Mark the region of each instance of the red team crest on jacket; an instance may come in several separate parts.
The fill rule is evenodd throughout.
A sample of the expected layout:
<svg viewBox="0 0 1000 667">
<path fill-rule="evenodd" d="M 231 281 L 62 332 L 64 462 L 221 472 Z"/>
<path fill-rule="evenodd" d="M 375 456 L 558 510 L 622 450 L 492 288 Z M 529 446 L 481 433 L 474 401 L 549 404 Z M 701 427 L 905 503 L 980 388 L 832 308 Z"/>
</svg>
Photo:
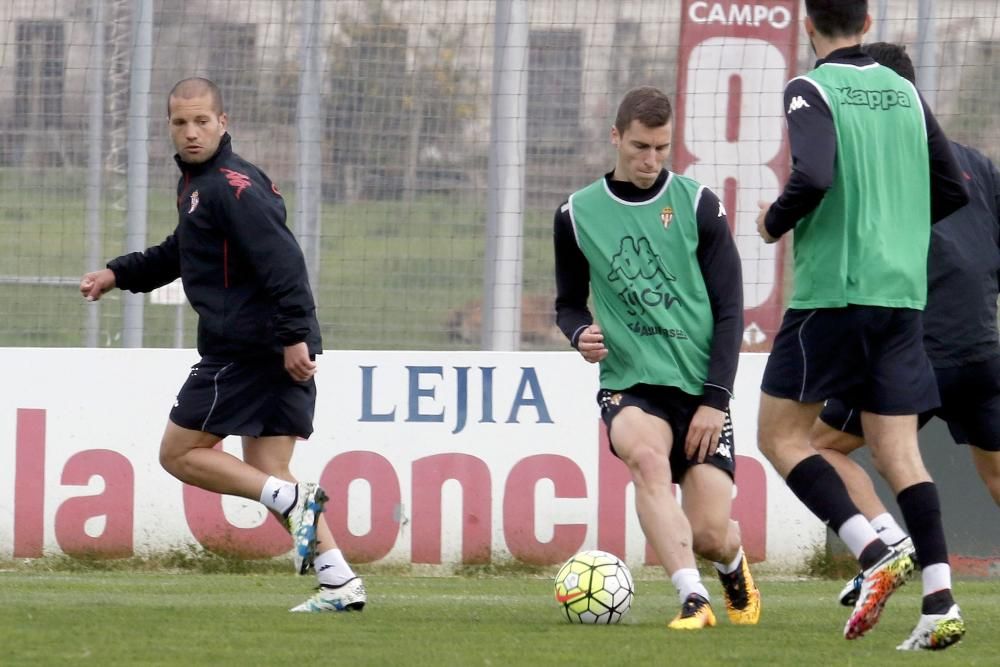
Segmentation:
<svg viewBox="0 0 1000 667">
<path fill-rule="evenodd" d="M 235 195 L 236 199 L 239 199 L 242 192 L 251 186 L 251 181 L 249 177 L 244 174 L 229 169 L 221 168 L 219 171 L 225 175 L 229 184 L 235 189 Z"/>
</svg>

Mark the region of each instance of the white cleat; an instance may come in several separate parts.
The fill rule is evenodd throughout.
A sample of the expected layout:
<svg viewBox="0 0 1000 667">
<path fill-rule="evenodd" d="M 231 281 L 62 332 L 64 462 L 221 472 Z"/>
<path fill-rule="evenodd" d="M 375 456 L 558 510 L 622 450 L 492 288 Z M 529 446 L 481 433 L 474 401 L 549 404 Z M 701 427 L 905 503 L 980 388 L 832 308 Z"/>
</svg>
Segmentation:
<svg viewBox="0 0 1000 667">
<path fill-rule="evenodd" d="M 935 614 L 921 615 L 919 622 L 906 640 L 896 647 L 899 650 L 907 651 L 912 650 L 942 650 L 960 641 L 965 633 L 965 625 L 957 604 L 953 604 L 946 614 Z"/>
<path fill-rule="evenodd" d="M 291 612 L 335 612 L 362 611 L 367 601 L 366 590 L 360 577 L 354 577 L 340 586 L 332 587 L 321 585 L 315 594 L 301 604 L 290 609 Z"/>
</svg>

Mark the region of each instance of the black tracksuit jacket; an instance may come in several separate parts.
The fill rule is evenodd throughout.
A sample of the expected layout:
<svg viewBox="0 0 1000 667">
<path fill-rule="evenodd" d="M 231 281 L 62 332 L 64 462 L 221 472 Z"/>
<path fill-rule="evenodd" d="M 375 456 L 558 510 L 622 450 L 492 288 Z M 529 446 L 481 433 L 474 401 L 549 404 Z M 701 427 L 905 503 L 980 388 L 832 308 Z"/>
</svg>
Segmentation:
<svg viewBox="0 0 1000 667">
<path fill-rule="evenodd" d="M 182 174 L 177 187 L 179 222 L 173 233 L 158 245 L 113 259 L 107 265 L 115 274 L 117 287 L 134 292 L 148 292 L 181 277 L 187 298 L 199 316 L 197 348 L 203 357 L 238 359 L 283 354 L 283 347 L 305 341 L 311 354 L 321 353 L 321 336 L 301 248 L 286 224 L 286 206 L 277 188 L 265 173 L 233 152 L 229 134 L 225 134 L 216 153 L 203 164 L 188 164 L 175 157 Z"/>
</svg>

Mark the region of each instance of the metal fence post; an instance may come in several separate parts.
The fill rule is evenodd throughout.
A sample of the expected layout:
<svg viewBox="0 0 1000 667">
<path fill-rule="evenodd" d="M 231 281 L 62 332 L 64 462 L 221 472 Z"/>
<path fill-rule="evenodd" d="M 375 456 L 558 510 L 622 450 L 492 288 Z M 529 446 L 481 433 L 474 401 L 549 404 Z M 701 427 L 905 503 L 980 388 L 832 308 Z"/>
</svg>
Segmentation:
<svg viewBox="0 0 1000 667">
<path fill-rule="evenodd" d="M 490 144 L 488 170 L 488 209 L 482 314 L 482 346 L 490 350 L 518 350 L 520 342 L 523 219 L 525 198 L 524 193 L 527 119 L 528 33 L 527 5 L 523 0 L 497 0 L 496 9 Z"/>
<path fill-rule="evenodd" d="M 133 30 L 128 120 L 127 215 L 125 242 L 127 252 L 143 251 L 146 247 L 148 210 L 150 93 L 153 49 L 153 0 L 135 0 Z M 124 347 L 141 347 L 143 343 L 143 332 L 144 294 L 123 293 L 123 326 L 122 339 Z"/>
<path fill-rule="evenodd" d="M 315 291 L 318 286 L 321 259 L 320 244 L 321 227 L 322 127 L 321 116 L 323 87 L 322 66 L 323 54 L 321 29 L 323 12 L 321 0 L 308 0 L 302 3 L 300 25 L 302 64 L 300 75 L 296 122 L 298 135 L 296 209 L 295 232 L 304 253 L 310 283 Z"/>
<path fill-rule="evenodd" d="M 92 19 L 92 38 L 88 76 L 88 140 L 86 220 L 86 255 L 84 271 L 92 271 L 102 267 L 103 233 L 100 207 L 103 183 L 103 128 L 105 120 L 104 105 L 105 92 L 104 79 L 105 19 L 104 0 L 94 0 Z M 97 347 L 100 325 L 101 301 L 89 304 L 85 328 L 84 343 L 85 347 Z"/>
</svg>

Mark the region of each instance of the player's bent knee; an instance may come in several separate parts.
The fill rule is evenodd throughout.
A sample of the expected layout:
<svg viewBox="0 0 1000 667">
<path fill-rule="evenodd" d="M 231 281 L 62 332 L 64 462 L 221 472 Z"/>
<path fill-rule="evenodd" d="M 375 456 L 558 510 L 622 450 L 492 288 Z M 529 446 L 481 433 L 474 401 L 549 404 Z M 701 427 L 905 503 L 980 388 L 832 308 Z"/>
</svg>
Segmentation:
<svg viewBox="0 0 1000 667">
<path fill-rule="evenodd" d="M 810 444 L 820 453 L 830 453 L 848 455 L 863 445 L 865 440 L 851 434 L 834 429 L 825 425 L 815 427 L 810 434 Z"/>
<path fill-rule="evenodd" d="M 899 457 L 886 455 L 888 453 L 872 450 L 871 455 L 872 463 L 876 470 L 886 481 L 894 493 L 898 493 L 902 490 L 919 483 L 934 481 L 923 463 L 918 450 Z"/>
<path fill-rule="evenodd" d="M 758 432 L 757 442 L 758 444 L 758 449 L 765 458 L 773 464 L 780 459 L 781 445 L 776 438 L 771 437 L 763 432 Z"/>
<path fill-rule="evenodd" d="M 183 481 L 188 481 L 189 463 L 186 456 L 194 450 L 212 448 L 210 447 L 219 441 L 213 436 L 191 440 L 183 437 L 173 437 L 167 432 L 161 442 L 159 453 L 159 461 L 162 468 L 175 477 Z"/>
<path fill-rule="evenodd" d="M 669 482 L 671 478 L 671 473 L 667 455 L 653 447 L 639 446 L 630 451 L 624 460 L 637 484 L 661 482 L 665 480 Z"/>
<path fill-rule="evenodd" d="M 171 449 L 161 445 L 159 453 L 159 462 L 162 468 L 175 477 L 181 478 L 181 467 L 180 456 Z"/>
<path fill-rule="evenodd" d="M 175 443 L 171 443 L 165 439 L 161 444 L 159 455 L 159 460 L 161 467 L 176 478 L 185 481 L 186 477 L 185 472 L 186 468 L 185 455 L 192 449 L 183 447 Z"/>
<path fill-rule="evenodd" d="M 762 424 L 758 426 L 757 437 L 757 446 L 759 451 L 767 458 L 773 461 L 773 457 L 775 457 L 780 447 L 779 439 L 775 435 L 775 431 Z"/>
<path fill-rule="evenodd" d="M 721 526 L 705 529 L 698 529 L 693 532 L 693 550 L 697 555 L 710 560 L 718 562 L 723 560 L 726 554 L 727 542 L 727 526 Z"/>
</svg>

